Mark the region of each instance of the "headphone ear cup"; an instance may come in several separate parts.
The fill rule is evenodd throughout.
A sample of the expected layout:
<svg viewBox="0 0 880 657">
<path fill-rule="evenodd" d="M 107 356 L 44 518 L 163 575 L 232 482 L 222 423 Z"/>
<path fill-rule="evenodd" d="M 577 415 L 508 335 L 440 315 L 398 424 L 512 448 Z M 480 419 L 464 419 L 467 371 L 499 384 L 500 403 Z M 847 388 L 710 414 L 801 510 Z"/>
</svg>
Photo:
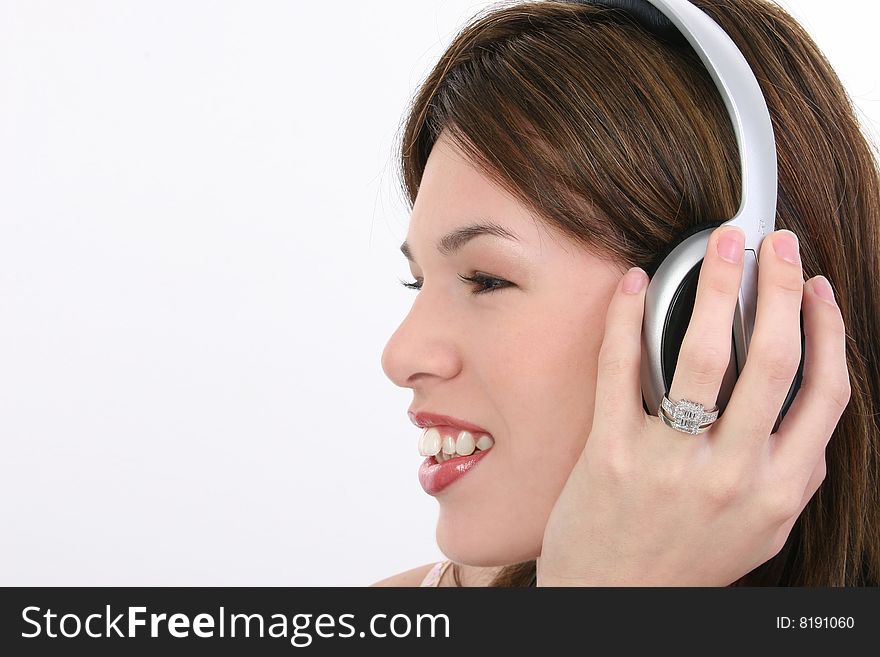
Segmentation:
<svg viewBox="0 0 880 657">
<path fill-rule="evenodd" d="M 700 276 L 700 267 L 704 266 L 701 259 L 686 275 L 676 291 L 668 311 L 663 329 L 663 348 L 660 355 L 663 363 L 663 383 L 668 391 L 672 386 L 672 379 L 681 349 L 681 344 L 684 340 L 684 336 L 691 321 L 697 297 L 697 286 Z"/>
<path fill-rule="evenodd" d="M 707 221 L 691 226 L 675 235 L 659 253 L 643 268 L 651 279 L 663 262 L 680 244 L 693 235 L 708 229 L 716 229 L 728 221 Z"/>
<path fill-rule="evenodd" d="M 674 295 L 668 310 L 663 332 L 663 341 L 661 349 L 662 375 L 666 391 L 670 390 L 683 341 L 692 317 L 703 258 L 693 266 L 681 282 Z M 723 413 L 732 393 L 739 374 L 733 329 L 731 326 L 730 343 L 730 354 L 728 364 L 723 376 L 716 403 L 719 409 L 719 413 Z"/>
<path fill-rule="evenodd" d="M 657 415 L 660 401 L 671 387 L 683 340 L 691 320 L 695 303 L 700 271 L 712 232 L 727 221 L 708 221 L 691 226 L 677 235 L 646 269 L 651 278 L 647 291 L 642 340 L 643 347 L 641 373 L 643 407 L 648 415 Z M 733 327 L 731 326 L 730 360 L 724 374 L 716 402 L 721 412 L 729 399 L 739 373 Z"/>
<path fill-rule="evenodd" d="M 801 307 L 800 316 L 800 330 L 801 352 L 800 360 L 798 368 L 779 414 L 772 430 L 772 433 L 776 433 L 789 408 L 802 384 L 805 355 L 805 343 L 804 320 L 803 310 Z"/>
<path fill-rule="evenodd" d="M 664 330 L 662 358 L 664 383 L 667 391 L 672 387 L 672 381 L 682 343 L 693 313 L 700 270 L 703 262 L 702 260 L 689 271 L 676 292 L 668 312 Z"/>
<path fill-rule="evenodd" d="M 700 258 L 679 280 L 665 307 L 654 308 L 655 323 L 660 322 L 662 329 L 659 347 L 655 336 L 646 354 L 654 354 L 654 358 L 647 358 L 644 349 L 642 366 L 643 408 L 648 415 L 656 415 L 658 408 L 649 408 L 648 402 L 668 391 L 671 387 L 683 340 L 692 317 L 703 258 Z M 720 413 L 724 412 L 740 373 L 745 366 L 745 361 L 738 362 L 735 335 L 731 326 L 730 360 L 723 376 L 717 400 Z M 672 252 L 687 239 L 700 232 L 716 228 L 726 222 L 703 222 L 682 232 L 646 269 L 650 277 L 648 299 L 652 297 L 651 285 L 655 282 L 654 276 Z M 802 383 L 805 354 L 805 341 L 803 309 L 800 310 L 800 324 L 801 355 L 799 366 L 774 425 L 772 433 L 776 432 L 789 409 Z M 662 391 L 655 389 L 659 383 L 664 387 Z M 651 338 L 643 334 L 643 343 Z M 735 312 L 741 312 L 738 303 Z M 650 316 L 646 307 L 646 319 Z"/>
</svg>

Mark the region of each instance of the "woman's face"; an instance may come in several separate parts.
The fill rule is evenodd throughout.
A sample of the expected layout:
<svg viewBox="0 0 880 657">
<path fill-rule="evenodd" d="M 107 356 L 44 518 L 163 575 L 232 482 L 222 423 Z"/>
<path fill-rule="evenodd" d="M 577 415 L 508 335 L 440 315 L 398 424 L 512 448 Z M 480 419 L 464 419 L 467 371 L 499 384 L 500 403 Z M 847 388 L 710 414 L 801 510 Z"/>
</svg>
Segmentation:
<svg viewBox="0 0 880 657">
<path fill-rule="evenodd" d="M 436 542 L 444 554 L 456 562 L 476 566 L 500 566 L 539 557 L 546 520 L 584 445 L 592 423 L 598 352 L 603 338 L 605 314 L 613 292 L 626 267 L 594 256 L 554 230 L 473 166 L 443 132 L 431 152 L 413 210 L 407 238 L 414 280 L 423 283 L 407 316 L 389 340 L 382 355 L 382 369 L 396 385 L 413 389 L 412 411 L 449 415 L 483 428 L 492 435 L 495 444 L 469 472 L 435 494 L 440 506 Z M 452 253 L 440 254 L 437 241 L 452 231 L 476 223 L 495 223 L 517 239 L 482 234 L 468 240 Z M 508 282 L 512 285 L 475 295 L 480 286 L 458 278 L 479 273 Z M 422 431 L 414 427 L 412 437 L 413 477 L 418 469 L 417 443 Z"/>
</svg>

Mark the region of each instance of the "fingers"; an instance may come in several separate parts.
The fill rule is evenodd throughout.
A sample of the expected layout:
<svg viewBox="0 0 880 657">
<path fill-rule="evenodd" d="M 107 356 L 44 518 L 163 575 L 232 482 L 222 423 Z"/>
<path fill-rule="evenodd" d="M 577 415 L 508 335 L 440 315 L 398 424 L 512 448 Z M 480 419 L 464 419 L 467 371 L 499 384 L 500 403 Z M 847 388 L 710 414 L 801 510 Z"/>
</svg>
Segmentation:
<svg viewBox="0 0 880 657">
<path fill-rule="evenodd" d="M 712 408 L 716 402 L 724 373 L 728 366 L 732 345 L 732 323 L 741 283 L 745 233 L 737 227 L 721 227 L 711 234 L 700 272 L 693 313 L 683 340 L 668 397 L 673 401 L 686 399 L 700 403 L 707 409 Z"/>
<path fill-rule="evenodd" d="M 846 332 L 841 312 L 834 301 L 827 301 L 817 294 L 818 276 L 805 285 L 804 302 L 804 319 L 805 347 L 803 379 L 793 402 L 775 436 L 774 456 L 781 471 L 805 482 L 817 460 L 823 452 L 850 398 L 851 389 L 846 358 Z"/>
<path fill-rule="evenodd" d="M 606 316 L 603 340 L 598 357 L 598 369 L 594 416 L 594 424 L 608 422 L 620 429 L 630 426 L 636 421 L 640 427 L 644 419 L 640 382 L 641 340 L 645 295 L 648 277 L 642 269 L 636 267 L 631 269 L 622 278 L 610 302 Z"/>
<path fill-rule="evenodd" d="M 759 257 L 758 290 L 755 325 L 745 365 L 735 385 L 723 417 L 729 429 L 719 436 L 718 449 L 743 452 L 745 440 L 751 440 L 755 446 L 765 444 L 772 431 L 774 424 L 795 376 L 801 359 L 800 320 L 801 304 L 804 291 L 803 275 L 796 236 L 791 231 L 781 230 L 768 235 L 762 242 Z"/>
</svg>

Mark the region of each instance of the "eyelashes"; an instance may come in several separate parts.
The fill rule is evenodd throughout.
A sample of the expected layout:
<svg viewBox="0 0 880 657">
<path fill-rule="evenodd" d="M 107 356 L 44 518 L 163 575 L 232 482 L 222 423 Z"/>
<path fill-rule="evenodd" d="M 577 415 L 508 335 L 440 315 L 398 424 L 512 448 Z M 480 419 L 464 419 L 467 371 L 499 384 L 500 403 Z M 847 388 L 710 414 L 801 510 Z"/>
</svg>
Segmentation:
<svg viewBox="0 0 880 657">
<path fill-rule="evenodd" d="M 475 273 L 470 276 L 466 276 L 458 275 L 463 282 L 469 283 L 475 287 L 472 294 L 476 295 L 489 293 L 503 289 L 513 285 L 508 281 L 495 277 L 489 276 L 479 273 Z M 422 281 L 418 279 L 414 282 L 400 281 L 403 286 L 409 289 L 421 290 L 422 285 Z"/>
</svg>

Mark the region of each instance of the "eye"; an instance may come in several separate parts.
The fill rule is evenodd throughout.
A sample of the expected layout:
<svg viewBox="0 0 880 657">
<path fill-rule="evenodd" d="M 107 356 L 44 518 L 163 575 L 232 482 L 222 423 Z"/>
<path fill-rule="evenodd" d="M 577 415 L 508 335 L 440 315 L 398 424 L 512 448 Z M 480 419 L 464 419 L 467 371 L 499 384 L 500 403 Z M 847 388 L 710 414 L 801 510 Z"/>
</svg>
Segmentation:
<svg viewBox="0 0 880 657">
<path fill-rule="evenodd" d="M 478 287 L 473 292 L 474 295 L 488 293 L 512 286 L 510 282 L 496 277 L 488 276 L 477 272 L 469 276 L 458 275 L 462 281 L 473 284 Z M 413 282 L 400 281 L 403 286 L 410 289 L 420 290 L 423 283 L 422 279 L 418 279 Z"/>
<path fill-rule="evenodd" d="M 511 283 L 505 280 L 490 276 L 485 275 L 477 272 L 468 277 L 459 275 L 460 280 L 471 283 L 479 287 L 472 293 L 477 294 L 482 294 L 496 291 L 512 285 Z"/>
<path fill-rule="evenodd" d="M 409 282 L 401 280 L 400 279 L 400 283 L 405 287 L 411 289 L 420 290 L 422 285 L 421 280 L 417 280 L 413 282 Z"/>
</svg>

